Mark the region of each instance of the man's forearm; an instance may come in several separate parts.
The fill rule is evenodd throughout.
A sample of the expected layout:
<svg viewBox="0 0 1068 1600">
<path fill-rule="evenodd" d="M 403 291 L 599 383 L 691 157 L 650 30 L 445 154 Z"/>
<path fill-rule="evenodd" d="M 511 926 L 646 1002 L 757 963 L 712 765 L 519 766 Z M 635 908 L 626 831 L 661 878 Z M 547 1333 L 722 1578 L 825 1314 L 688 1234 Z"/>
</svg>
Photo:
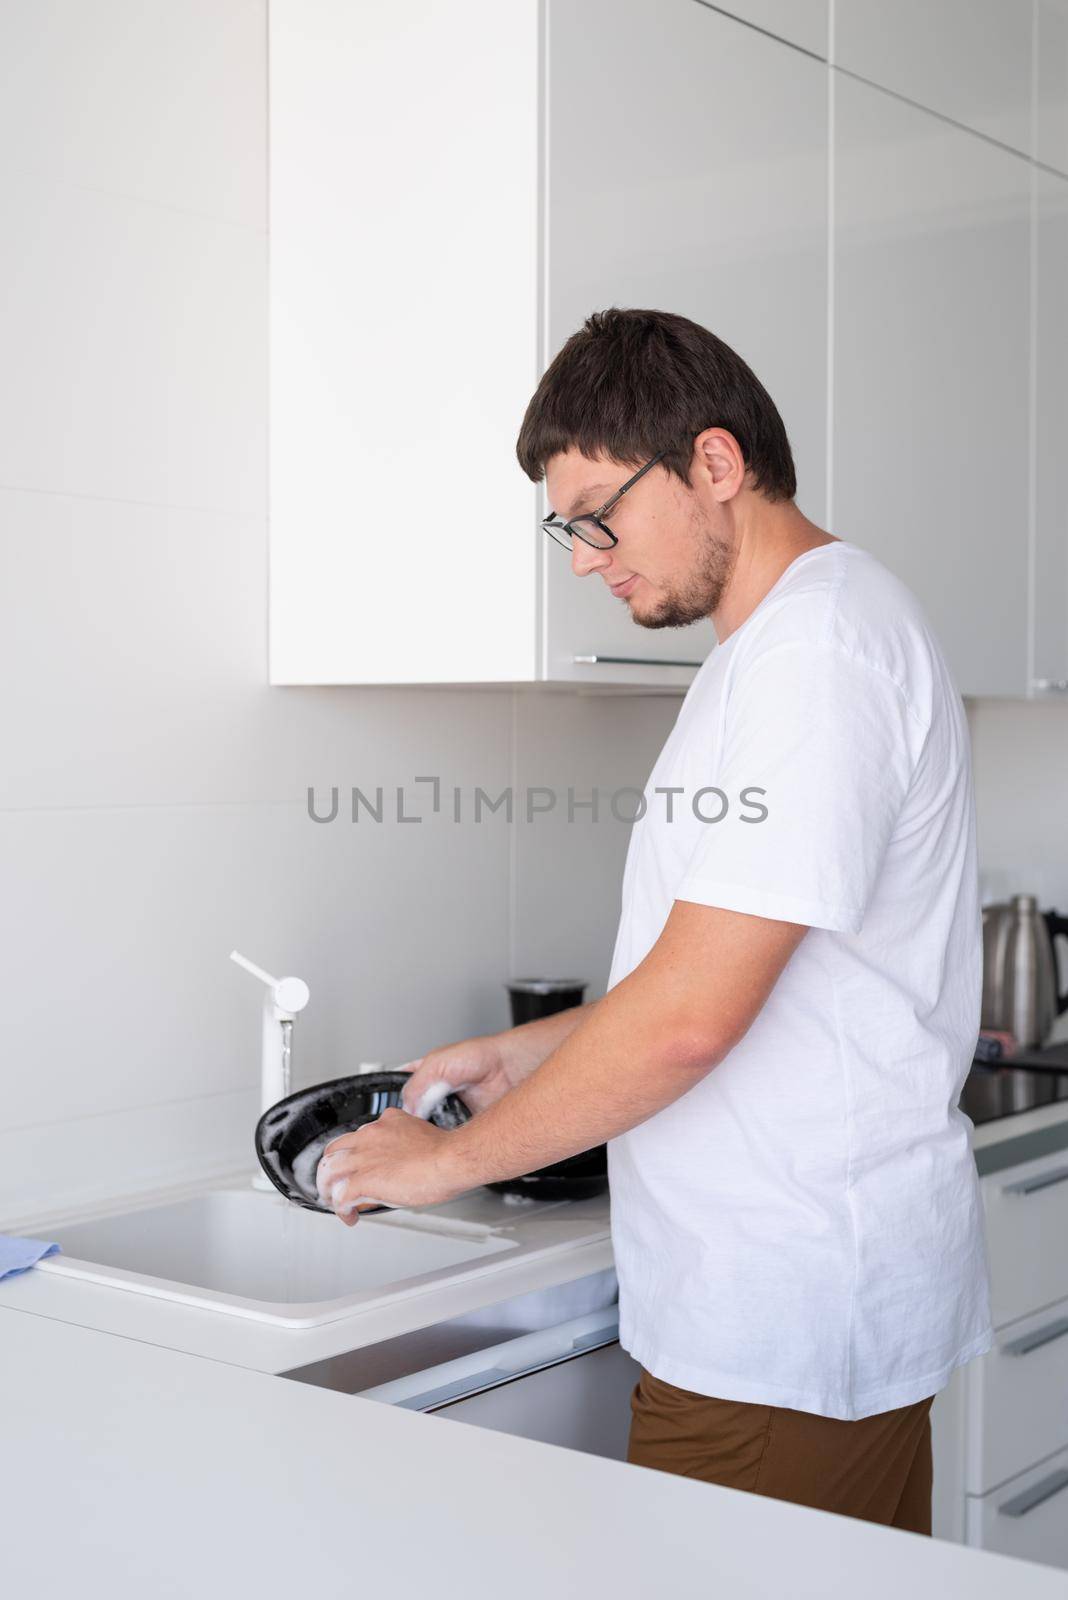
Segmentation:
<svg viewBox="0 0 1068 1600">
<path fill-rule="evenodd" d="M 524 1026 L 533 1027 L 570 1018 L 571 1026 L 550 1055 L 506 1096 L 449 1137 L 447 1157 L 454 1162 L 458 1176 L 477 1184 L 513 1177 L 585 1150 L 638 1124 L 683 1094 L 715 1065 L 714 1052 L 696 1062 L 680 1028 L 676 1035 L 662 1009 L 653 1002 L 647 981 L 634 974 L 594 1004 Z"/>
<path fill-rule="evenodd" d="M 510 1074 L 517 1083 L 538 1068 L 574 1031 L 591 1013 L 601 1001 L 592 1001 L 514 1027 L 501 1035 L 502 1046 L 506 1050 Z"/>
<path fill-rule="evenodd" d="M 581 1008 L 573 1028 L 541 1065 L 505 1096 L 444 1140 L 441 1159 L 450 1181 L 466 1187 L 513 1177 L 575 1154 L 637 1126 L 691 1089 L 732 1050 L 759 1012 L 807 929 L 803 926 L 677 901 L 652 952 L 595 1006 Z"/>
</svg>

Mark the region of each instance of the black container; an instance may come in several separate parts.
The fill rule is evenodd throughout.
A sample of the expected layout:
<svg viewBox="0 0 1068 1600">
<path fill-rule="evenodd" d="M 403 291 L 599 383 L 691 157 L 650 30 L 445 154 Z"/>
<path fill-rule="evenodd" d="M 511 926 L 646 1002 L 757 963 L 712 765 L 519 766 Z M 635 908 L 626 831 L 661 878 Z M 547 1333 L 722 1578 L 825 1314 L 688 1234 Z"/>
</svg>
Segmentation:
<svg viewBox="0 0 1068 1600">
<path fill-rule="evenodd" d="M 567 979 L 516 979 L 507 984 L 513 1025 L 519 1025 L 582 1004 L 587 983 L 583 980 Z"/>
<path fill-rule="evenodd" d="M 603 1144 L 524 1176 L 488 1185 L 493 1190 L 500 1193 L 526 1195 L 539 1200 L 579 1199 L 603 1193 L 608 1185 L 606 1148 Z M 513 1026 L 581 1005 L 587 985 L 586 981 L 572 978 L 557 979 L 528 978 L 513 980 L 506 985 L 509 993 Z"/>
</svg>

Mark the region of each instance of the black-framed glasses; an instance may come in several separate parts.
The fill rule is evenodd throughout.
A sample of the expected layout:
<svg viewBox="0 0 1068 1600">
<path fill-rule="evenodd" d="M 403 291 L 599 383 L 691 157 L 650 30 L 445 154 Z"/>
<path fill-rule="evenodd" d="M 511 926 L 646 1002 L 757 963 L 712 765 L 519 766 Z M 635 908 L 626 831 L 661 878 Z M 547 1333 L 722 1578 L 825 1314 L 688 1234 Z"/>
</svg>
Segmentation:
<svg viewBox="0 0 1068 1600">
<path fill-rule="evenodd" d="M 602 519 L 629 489 L 667 453 L 662 450 L 645 464 L 612 495 L 605 503 L 592 513 L 584 514 L 566 521 L 551 513 L 543 519 L 541 525 L 551 538 L 568 550 L 573 549 L 573 542 L 576 537 L 594 548 L 607 549 L 618 543 L 617 536 L 607 527 Z"/>
</svg>

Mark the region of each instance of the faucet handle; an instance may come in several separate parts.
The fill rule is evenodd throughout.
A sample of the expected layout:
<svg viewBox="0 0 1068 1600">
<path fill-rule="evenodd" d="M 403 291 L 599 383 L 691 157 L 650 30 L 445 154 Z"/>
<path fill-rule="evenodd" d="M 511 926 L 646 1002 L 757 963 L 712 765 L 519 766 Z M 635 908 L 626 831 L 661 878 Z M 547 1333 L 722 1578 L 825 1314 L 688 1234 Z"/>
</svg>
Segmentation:
<svg viewBox="0 0 1068 1600">
<path fill-rule="evenodd" d="M 294 1014 L 299 1013 L 308 1003 L 310 996 L 308 985 L 301 979 L 294 977 L 285 977 L 277 979 L 234 949 L 229 958 L 271 989 L 272 1002 L 281 1010 Z"/>
<path fill-rule="evenodd" d="M 273 995 L 275 1005 L 281 1010 L 294 1014 L 299 1013 L 308 1003 L 310 996 L 309 987 L 304 981 L 296 977 L 289 976 L 278 980 L 274 988 Z"/>
</svg>

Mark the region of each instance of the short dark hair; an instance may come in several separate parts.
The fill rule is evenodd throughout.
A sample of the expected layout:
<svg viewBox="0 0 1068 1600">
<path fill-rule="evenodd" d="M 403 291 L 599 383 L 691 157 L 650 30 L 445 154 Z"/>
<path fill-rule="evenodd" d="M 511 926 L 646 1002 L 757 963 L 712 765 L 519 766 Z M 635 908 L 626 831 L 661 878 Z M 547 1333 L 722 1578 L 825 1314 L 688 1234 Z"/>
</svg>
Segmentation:
<svg viewBox="0 0 1068 1600">
<path fill-rule="evenodd" d="M 722 427 L 736 438 L 755 486 L 771 501 L 792 499 L 796 493 L 796 472 L 783 420 L 769 394 L 743 359 L 709 330 L 683 316 L 655 310 L 612 308 L 595 313 L 565 342 L 545 372 L 526 410 L 516 446 L 522 471 L 535 483 L 543 479 L 546 463 L 557 453 L 573 447 L 592 459 L 607 457 L 636 466 L 663 450 L 663 465 L 688 484 L 694 438 L 707 427 Z"/>
</svg>

